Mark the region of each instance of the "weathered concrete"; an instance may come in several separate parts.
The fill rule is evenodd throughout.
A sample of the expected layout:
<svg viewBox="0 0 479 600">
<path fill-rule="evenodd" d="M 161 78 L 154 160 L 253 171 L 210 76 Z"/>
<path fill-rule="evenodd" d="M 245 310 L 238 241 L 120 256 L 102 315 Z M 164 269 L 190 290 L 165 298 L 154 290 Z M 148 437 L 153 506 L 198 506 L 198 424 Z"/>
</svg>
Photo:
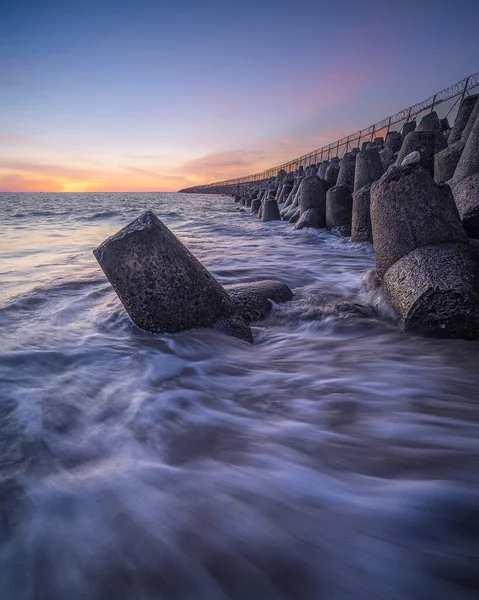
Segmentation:
<svg viewBox="0 0 479 600">
<path fill-rule="evenodd" d="M 397 159 L 396 164 L 401 165 L 404 158 L 409 154 L 415 151 L 419 152 L 421 156 L 420 164 L 424 168 L 433 176 L 434 170 L 434 157 L 436 145 L 436 132 L 432 131 L 415 131 L 406 135 Z"/>
<path fill-rule="evenodd" d="M 233 315 L 235 311 L 233 303 L 223 288 L 203 266 L 160 220 L 151 212 L 147 212 L 101 244 L 93 253 L 133 322 L 141 329 L 157 333 L 174 332 L 202 326 L 209 326 L 219 319 Z"/>
<path fill-rule="evenodd" d="M 393 153 L 399 152 L 402 144 L 402 136 L 400 132 L 390 131 L 386 137 L 385 144 L 385 148 L 391 149 Z"/>
<path fill-rule="evenodd" d="M 320 178 L 325 180 L 326 176 L 327 166 L 328 168 L 329 162 L 327 161 L 325 161 L 321 163 L 318 170 L 318 175 Z"/>
<path fill-rule="evenodd" d="M 261 200 L 259 199 L 253 199 L 251 203 L 251 212 L 253 213 L 257 213 L 259 210 L 261 206 Z"/>
<path fill-rule="evenodd" d="M 379 179 L 382 175 L 384 171 L 379 152 L 376 148 L 362 150 L 357 156 L 356 161 L 354 183 L 354 191 L 357 191 L 366 185 L 368 185 Z"/>
<path fill-rule="evenodd" d="M 252 332 L 247 322 L 240 317 L 236 316 L 225 317 L 217 321 L 213 324 L 212 328 L 231 337 L 235 337 L 251 344 L 254 342 Z"/>
<path fill-rule="evenodd" d="M 376 258 L 377 275 L 382 278 L 387 270 L 397 261 L 410 252 L 422 246 L 454 242 L 468 244 L 468 238 L 460 222 L 458 212 L 448 185 L 436 183 L 424 169 L 417 165 L 410 165 L 402 167 L 394 167 L 372 186 L 371 199 L 371 217 L 373 241 Z"/>
<path fill-rule="evenodd" d="M 450 180 L 453 176 L 463 151 L 464 147 L 464 143 L 460 140 L 449 146 L 434 156 L 434 174 L 436 180 L 446 182 Z"/>
<path fill-rule="evenodd" d="M 278 203 L 284 203 L 289 194 L 293 188 L 294 183 L 290 182 L 285 182 L 282 186 L 280 193 L 278 197 Z"/>
<path fill-rule="evenodd" d="M 403 166 L 417 164 L 419 165 L 421 162 L 421 156 L 420 152 L 416 151 L 414 151 L 407 155 L 406 155 L 402 161 L 400 166 Z"/>
<path fill-rule="evenodd" d="M 290 214 L 292 215 L 288 215 L 289 219 L 288 217 L 289 222 L 294 223 L 295 223 L 299 220 L 300 216 L 300 208 L 298 207 Z"/>
<path fill-rule="evenodd" d="M 307 210 L 311 208 L 319 209 L 325 217 L 326 207 L 326 192 L 322 180 L 315 174 L 304 179 L 298 193 L 298 201 L 300 209 L 300 214 L 302 214 Z"/>
<path fill-rule="evenodd" d="M 454 196 L 463 225 L 469 236 L 475 238 L 479 237 L 479 114 L 470 133 L 463 151 L 456 168 L 452 182 L 452 187 Z"/>
<path fill-rule="evenodd" d="M 269 199 L 264 202 L 262 214 L 260 219 L 264 222 L 275 220 L 281 220 L 280 212 L 277 201 L 274 199 Z"/>
<path fill-rule="evenodd" d="M 370 210 L 371 190 L 371 186 L 367 185 L 353 193 L 352 223 L 351 230 L 351 238 L 353 242 L 373 242 L 372 236 Z"/>
<path fill-rule="evenodd" d="M 352 210 L 353 201 L 350 189 L 348 185 L 338 185 L 328 190 L 326 197 L 326 227 L 342 236 L 351 236 Z"/>
<path fill-rule="evenodd" d="M 447 147 L 447 142 L 443 133 L 442 127 L 439 119 L 437 113 L 433 111 L 422 118 L 416 130 L 417 131 L 434 131 L 436 134 L 436 138 L 435 151 L 436 153 L 441 151 Z"/>
<path fill-rule="evenodd" d="M 326 170 L 325 179 L 332 186 L 336 185 L 336 184 L 338 177 L 340 168 L 338 163 L 334 163 L 331 161 Z"/>
<path fill-rule="evenodd" d="M 398 314 L 403 328 L 406 332 L 436 337 L 447 338 L 475 339 L 479 338 L 479 284 L 477 276 L 477 263 L 470 247 L 466 244 L 453 244 L 444 244 L 423 246 L 414 250 L 402 257 L 391 266 L 384 275 L 383 282 Z"/>
<path fill-rule="evenodd" d="M 295 229 L 310 228 L 317 228 L 324 227 L 324 216 L 323 212 L 319 209 L 315 208 L 311 208 L 303 212 L 298 220 L 295 225 Z"/>
<path fill-rule="evenodd" d="M 347 185 L 352 193 L 354 187 L 356 155 L 350 153 L 346 153 L 343 157 L 340 163 L 340 168 L 337 179 L 335 185 L 339 186 L 343 185 Z"/>
<path fill-rule="evenodd" d="M 403 126 L 401 132 L 402 139 L 404 140 L 408 134 L 415 131 L 416 127 L 416 122 L 415 120 L 407 122 Z"/>
<path fill-rule="evenodd" d="M 225 289 L 233 301 L 236 311 L 236 315 L 242 318 L 247 322 L 256 321 L 263 319 L 270 313 L 272 306 L 272 301 L 276 303 L 281 303 L 291 300 L 293 296 L 291 289 L 279 280 L 265 280 L 256 282 L 235 284 L 225 286 Z"/>
</svg>

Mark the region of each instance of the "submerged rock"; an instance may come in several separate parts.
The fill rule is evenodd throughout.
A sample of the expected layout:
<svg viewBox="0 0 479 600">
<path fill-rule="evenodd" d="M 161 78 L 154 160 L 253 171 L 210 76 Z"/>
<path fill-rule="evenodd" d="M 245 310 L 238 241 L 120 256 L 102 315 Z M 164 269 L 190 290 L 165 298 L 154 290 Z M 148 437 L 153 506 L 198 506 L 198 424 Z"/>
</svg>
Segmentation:
<svg viewBox="0 0 479 600">
<path fill-rule="evenodd" d="M 286 302 L 292 299 L 293 294 L 290 288 L 283 283 L 277 280 L 266 280 L 257 282 L 228 285 L 224 288 L 233 301 L 236 311 L 237 316 L 243 318 L 246 322 L 257 321 L 265 318 L 271 310 L 272 306 L 271 301 L 278 303 Z"/>
<path fill-rule="evenodd" d="M 239 316 L 234 316 L 230 317 L 226 317 L 219 320 L 213 324 L 212 328 L 231 337 L 235 337 L 251 344 L 254 342 L 253 335 L 247 321 Z"/>
<path fill-rule="evenodd" d="M 148 211 L 100 245 L 93 253 L 133 322 L 141 329 L 155 333 L 174 332 L 202 326 L 209 326 L 221 318 L 233 315 L 235 311 L 234 304 L 224 289 L 219 283 L 164 224 L 152 212 Z"/>
</svg>

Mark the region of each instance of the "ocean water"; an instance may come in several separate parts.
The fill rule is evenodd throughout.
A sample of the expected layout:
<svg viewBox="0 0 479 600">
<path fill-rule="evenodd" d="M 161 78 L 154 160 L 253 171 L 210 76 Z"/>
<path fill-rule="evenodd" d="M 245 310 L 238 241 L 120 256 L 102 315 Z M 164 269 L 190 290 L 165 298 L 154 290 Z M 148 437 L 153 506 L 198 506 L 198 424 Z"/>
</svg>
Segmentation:
<svg viewBox="0 0 479 600">
<path fill-rule="evenodd" d="M 444 600 L 477 598 L 479 582 L 479 343 L 406 337 L 398 328 L 393 311 L 373 281 L 373 249 L 318 231 L 296 231 L 287 223 L 263 223 L 225 197 L 203 195 L 131 194 L 0 194 L 0 599 L 5 600 L 198 600 Z M 223 284 L 278 277 L 294 290 L 294 301 L 275 306 L 267 320 L 253 324 L 254 346 L 205 328 L 173 335 L 153 335 L 134 328 L 94 258 L 91 249 L 146 210 L 152 209 Z"/>
</svg>

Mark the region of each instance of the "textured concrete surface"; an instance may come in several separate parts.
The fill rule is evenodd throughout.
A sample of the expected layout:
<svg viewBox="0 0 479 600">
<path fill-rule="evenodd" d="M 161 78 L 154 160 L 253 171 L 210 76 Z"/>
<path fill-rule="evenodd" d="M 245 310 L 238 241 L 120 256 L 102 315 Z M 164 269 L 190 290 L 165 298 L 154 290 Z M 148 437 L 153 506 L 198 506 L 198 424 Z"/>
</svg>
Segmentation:
<svg viewBox="0 0 479 600">
<path fill-rule="evenodd" d="M 448 138 L 448 144 L 451 145 L 461 140 L 462 135 L 470 116 L 472 113 L 478 98 L 478 95 L 465 97 L 462 101 L 457 116 Z"/>
<path fill-rule="evenodd" d="M 275 220 L 280 220 L 281 218 L 279 209 L 277 201 L 274 199 L 269 199 L 264 202 L 262 215 L 261 216 L 261 220 L 264 222 Z"/>
<path fill-rule="evenodd" d="M 343 236 L 351 236 L 352 209 L 353 201 L 350 189 L 348 185 L 342 185 L 338 185 L 328 190 L 326 197 L 326 224 L 327 228 Z"/>
<path fill-rule="evenodd" d="M 370 210 L 371 190 L 371 186 L 368 185 L 353 193 L 352 223 L 351 230 L 351 238 L 353 242 L 373 242 L 372 236 Z"/>
<path fill-rule="evenodd" d="M 377 148 L 372 148 L 363 150 L 356 156 L 356 160 L 354 184 L 354 191 L 356 191 L 367 185 L 371 184 L 380 178 L 384 172 L 383 166 L 379 152 Z"/>
<path fill-rule="evenodd" d="M 371 218 L 373 241 L 375 251 L 377 272 L 380 278 L 399 259 L 419 247 L 450 242 L 468 243 L 468 238 L 461 224 L 458 211 L 449 186 L 434 182 L 428 172 L 418 165 L 410 165 L 402 167 L 394 167 L 372 186 L 371 199 Z"/>
<path fill-rule="evenodd" d="M 300 209 L 300 214 L 302 214 L 309 209 L 314 208 L 320 210 L 323 216 L 323 220 L 324 222 L 326 207 L 326 191 L 322 180 L 315 174 L 304 179 L 301 185 L 301 187 L 298 193 L 298 202 Z"/>
<path fill-rule="evenodd" d="M 432 131 L 415 131 L 410 133 L 406 136 L 399 152 L 396 164 L 400 165 L 405 157 L 415 151 L 419 152 L 421 156 L 420 164 L 432 175 L 434 174 L 434 157 L 436 145 L 436 132 Z"/>
<path fill-rule="evenodd" d="M 110 238 L 93 251 L 96 258 L 133 322 L 141 329 L 158 333 L 179 331 L 201 326 L 209 326 L 222 317 L 231 316 L 235 309 L 232 301 L 223 288 L 167 227 L 151 212 L 147 212 Z"/>
<path fill-rule="evenodd" d="M 402 327 L 406 332 L 436 337 L 447 338 L 475 339 L 479 338 L 479 303 L 477 269 L 477 263 L 470 247 L 465 244 L 443 244 L 421 247 L 409 253 L 396 262 L 385 274 L 383 280 L 384 285 L 398 314 Z"/>
<path fill-rule="evenodd" d="M 265 280 L 256 282 L 228 285 L 224 288 L 233 301 L 236 311 L 236 315 L 242 318 L 247 322 L 262 320 L 268 315 L 272 307 L 271 301 L 278 303 L 286 302 L 292 299 L 293 294 L 290 288 L 285 284 L 277 280 Z"/>
<path fill-rule="evenodd" d="M 312 228 L 320 228 L 324 222 L 323 214 L 321 210 L 316 208 L 310 208 L 301 214 L 299 219 L 295 225 L 295 229 Z"/>
<path fill-rule="evenodd" d="M 463 151 L 464 145 L 462 141 L 459 141 L 449 146 L 434 156 L 434 176 L 436 180 L 446 182 L 450 180 L 453 176 Z"/>
<path fill-rule="evenodd" d="M 340 164 L 340 168 L 337 179 L 335 185 L 339 186 L 342 185 L 347 185 L 352 192 L 354 187 L 355 175 L 356 154 L 346 153 L 341 160 Z"/>
</svg>

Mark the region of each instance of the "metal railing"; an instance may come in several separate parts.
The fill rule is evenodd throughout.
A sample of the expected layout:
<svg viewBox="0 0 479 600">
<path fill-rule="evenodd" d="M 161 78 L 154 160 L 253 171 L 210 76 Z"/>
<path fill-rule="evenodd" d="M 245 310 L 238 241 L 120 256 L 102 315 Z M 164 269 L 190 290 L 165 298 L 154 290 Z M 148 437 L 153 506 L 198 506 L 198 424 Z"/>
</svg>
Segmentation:
<svg viewBox="0 0 479 600">
<path fill-rule="evenodd" d="M 400 130 L 404 124 L 434 110 L 443 113 L 443 117 L 450 117 L 456 113 L 463 98 L 474 90 L 479 91 L 479 72 L 476 73 L 437 93 L 425 100 L 399 112 L 355 133 L 292 160 L 259 173 L 218 182 L 211 183 L 195 187 L 202 188 L 224 185 L 230 185 L 255 181 L 261 181 L 277 175 L 282 169 L 288 172 L 297 170 L 301 166 L 306 167 L 336 156 L 340 158 L 353 147 L 361 147 L 362 142 L 371 141 L 376 137 L 385 137 L 391 131 Z"/>
</svg>

